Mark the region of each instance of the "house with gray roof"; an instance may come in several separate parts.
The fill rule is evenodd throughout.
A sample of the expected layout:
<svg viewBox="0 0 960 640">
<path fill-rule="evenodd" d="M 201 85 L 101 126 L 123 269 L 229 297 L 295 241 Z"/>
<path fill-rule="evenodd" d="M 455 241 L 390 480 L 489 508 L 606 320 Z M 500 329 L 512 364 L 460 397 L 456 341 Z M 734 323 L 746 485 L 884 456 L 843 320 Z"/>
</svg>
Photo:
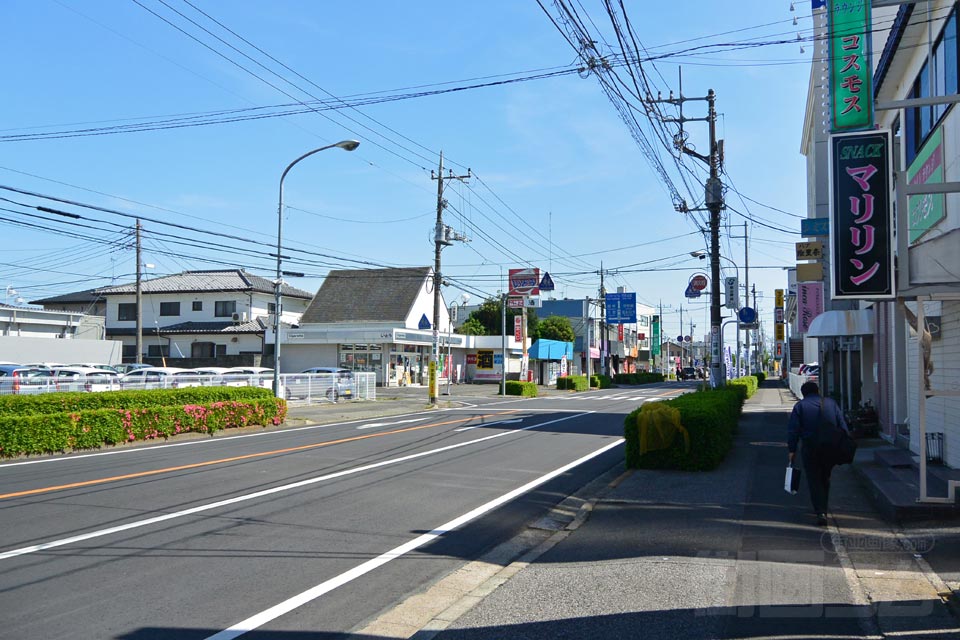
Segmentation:
<svg viewBox="0 0 960 640">
<path fill-rule="evenodd" d="M 272 349 L 272 316 L 275 304 L 274 281 L 239 269 L 191 271 L 141 281 L 143 360 L 154 364 L 168 358 L 171 366 L 196 366 L 216 363 L 226 366 L 260 364 L 266 354 L 268 367 Z M 107 338 L 122 341 L 124 362 L 136 361 L 136 283 L 127 283 L 33 301 L 45 309 L 70 309 L 77 305 L 102 304 Z M 283 283 L 281 288 L 282 302 L 281 323 L 287 326 L 298 322 L 313 294 Z"/>
<path fill-rule="evenodd" d="M 378 384 L 392 386 L 403 383 L 420 384 L 425 377 L 433 346 L 433 270 L 429 267 L 330 271 L 303 315 L 298 326 L 281 330 L 281 372 L 294 372 L 317 366 L 337 366 L 359 371 L 376 372 Z M 440 322 L 440 342 L 445 352 L 450 344 L 462 353 L 468 337 L 449 333 L 449 312 L 441 297 Z"/>
</svg>

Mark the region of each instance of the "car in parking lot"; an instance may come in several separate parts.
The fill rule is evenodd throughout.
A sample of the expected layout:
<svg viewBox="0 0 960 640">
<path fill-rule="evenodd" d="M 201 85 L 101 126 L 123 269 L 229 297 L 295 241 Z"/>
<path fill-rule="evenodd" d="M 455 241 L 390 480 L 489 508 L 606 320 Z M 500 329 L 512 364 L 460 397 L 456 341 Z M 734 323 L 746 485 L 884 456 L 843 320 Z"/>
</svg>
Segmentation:
<svg viewBox="0 0 960 640">
<path fill-rule="evenodd" d="M 93 392 L 116 391 L 121 389 L 121 376 L 117 372 L 108 370 L 89 367 L 65 367 L 52 368 L 51 379 L 57 391 L 74 391 Z"/>
<path fill-rule="evenodd" d="M 325 374 L 318 376 L 321 385 L 328 375 L 330 379 L 329 388 L 324 391 L 324 395 L 331 401 L 336 401 L 341 398 L 352 399 L 356 396 L 356 379 L 352 371 L 348 369 L 337 367 L 312 367 L 301 372 L 305 374 Z"/>
<path fill-rule="evenodd" d="M 175 367 L 147 367 L 131 371 L 122 376 L 121 381 L 123 389 L 148 389 L 169 388 L 176 387 L 173 383 L 175 374 L 183 372 L 189 372 L 189 370 Z"/>
<path fill-rule="evenodd" d="M 13 364 L 0 365 L 0 395 L 18 394 L 23 395 L 40 393 L 44 391 L 46 387 L 52 384 L 50 370 L 42 367 L 29 367 Z"/>
<path fill-rule="evenodd" d="M 691 366 L 682 368 L 680 380 L 695 380 L 697 377 L 697 373 L 695 368 Z"/>
</svg>

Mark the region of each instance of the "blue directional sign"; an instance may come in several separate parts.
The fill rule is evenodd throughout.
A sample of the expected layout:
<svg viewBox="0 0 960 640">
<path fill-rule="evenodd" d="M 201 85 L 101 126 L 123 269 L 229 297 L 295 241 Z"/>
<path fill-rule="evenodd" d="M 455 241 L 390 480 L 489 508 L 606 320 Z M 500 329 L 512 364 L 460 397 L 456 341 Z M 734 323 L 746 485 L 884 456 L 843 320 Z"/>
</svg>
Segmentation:
<svg viewBox="0 0 960 640">
<path fill-rule="evenodd" d="M 632 292 L 628 293 L 609 293 L 605 295 L 606 311 L 606 322 L 613 324 L 620 324 L 637 323 L 636 310 L 636 293 Z"/>
<path fill-rule="evenodd" d="M 418 329 L 422 330 L 431 329 L 431 324 L 426 315 L 427 314 L 423 314 L 420 320 L 418 325 Z"/>
<path fill-rule="evenodd" d="M 750 307 L 742 307 L 738 313 L 739 321 L 744 324 L 753 324 L 757 319 L 757 315 L 756 310 Z"/>
</svg>

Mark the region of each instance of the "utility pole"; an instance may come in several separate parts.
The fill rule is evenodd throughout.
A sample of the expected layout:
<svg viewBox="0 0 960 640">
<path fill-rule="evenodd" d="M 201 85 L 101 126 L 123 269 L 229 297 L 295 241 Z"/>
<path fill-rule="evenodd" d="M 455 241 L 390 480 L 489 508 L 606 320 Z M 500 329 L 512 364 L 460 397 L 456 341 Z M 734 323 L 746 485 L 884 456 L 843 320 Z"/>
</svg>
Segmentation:
<svg viewBox="0 0 960 640">
<path fill-rule="evenodd" d="M 745 261 L 744 284 L 744 292 L 749 304 L 749 249 L 748 230 L 747 223 L 744 221 L 744 247 Z M 745 375 L 752 375 L 752 360 L 750 356 L 750 330 L 745 330 L 745 349 L 747 356 L 747 370 Z"/>
<path fill-rule="evenodd" d="M 588 391 L 589 389 L 589 382 L 591 375 L 592 366 L 590 348 L 591 350 L 590 331 L 590 298 L 586 296 L 584 306 L 585 318 L 584 316 L 585 324 L 584 350 L 586 357 L 586 375 L 588 383 Z"/>
<path fill-rule="evenodd" d="M 646 102 L 650 104 L 663 103 L 679 106 L 680 114 L 678 118 L 663 118 L 664 122 L 680 123 L 680 130 L 674 137 L 674 145 L 680 152 L 697 158 L 709 166 L 709 177 L 705 186 L 705 200 L 706 208 L 709 212 L 711 289 L 710 322 L 711 359 L 710 366 L 711 387 L 722 386 L 725 382 L 722 377 L 721 344 L 720 261 L 720 245 L 719 241 L 720 213 L 724 206 L 722 184 L 719 178 L 722 155 L 723 142 L 716 139 L 716 129 L 715 92 L 711 88 L 704 98 L 687 98 L 682 95 L 682 83 L 680 95 L 677 99 L 671 93 L 668 99 L 659 98 L 655 99 L 648 95 Z M 686 144 L 687 137 L 682 125 L 689 121 L 707 121 L 709 128 L 709 155 L 700 154 Z M 683 115 L 683 103 L 692 100 L 706 101 L 708 105 L 708 115 L 704 118 L 688 118 Z M 685 213 L 698 209 L 690 209 L 684 203 L 677 207 L 679 211 Z"/>
<path fill-rule="evenodd" d="M 141 221 L 137 219 L 135 228 L 136 280 L 136 309 L 135 362 L 138 364 L 142 363 L 142 348 L 143 344 L 142 329 L 142 275 L 141 242 Z"/>
<path fill-rule="evenodd" d="M 599 293 L 600 315 L 599 332 L 601 356 L 600 365 L 601 369 L 598 373 L 603 374 L 607 374 L 609 370 L 607 360 L 608 356 L 607 339 L 607 334 L 605 322 L 605 297 L 606 293 L 604 285 L 604 275 L 603 264 L 601 260 L 600 277 L 600 288 Z"/>
<path fill-rule="evenodd" d="M 502 355 L 501 378 L 501 387 L 500 392 L 502 396 L 506 396 L 505 386 L 506 380 L 507 348 L 506 319 L 506 311 L 508 296 L 505 292 L 501 294 L 502 337 Z"/>
<path fill-rule="evenodd" d="M 680 331 L 679 339 L 680 349 L 680 367 L 684 366 L 683 365 L 684 359 L 684 352 L 683 329 L 683 308 L 681 303 L 679 311 L 680 311 L 680 321 L 679 325 Z M 680 376 L 678 374 L 678 381 Z"/>
<path fill-rule="evenodd" d="M 451 170 L 447 176 L 443 176 L 443 151 L 440 155 L 438 172 L 435 176 L 431 170 L 431 179 L 436 179 L 438 184 L 437 199 L 437 213 L 434 237 L 435 243 L 434 288 L 433 320 L 432 324 L 433 336 L 433 351 L 429 369 L 428 383 L 430 404 L 437 405 L 439 393 L 438 377 L 439 373 L 440 343 L 440 335 L 439 331 L 441 300 L 440 288 L 442 284 L 441 265 L 441 252 L 443 247 L 451 245 L 453 240 L 462 241 L 467 241 L 466 237 L 456 232 L 451 228 L 444 225 L 442 215 L 447 203 L 443 197 L 444 180 L 466 180 L 472 176 L 469 167 L 467 175 L 455 176 Z"/>
</svg>

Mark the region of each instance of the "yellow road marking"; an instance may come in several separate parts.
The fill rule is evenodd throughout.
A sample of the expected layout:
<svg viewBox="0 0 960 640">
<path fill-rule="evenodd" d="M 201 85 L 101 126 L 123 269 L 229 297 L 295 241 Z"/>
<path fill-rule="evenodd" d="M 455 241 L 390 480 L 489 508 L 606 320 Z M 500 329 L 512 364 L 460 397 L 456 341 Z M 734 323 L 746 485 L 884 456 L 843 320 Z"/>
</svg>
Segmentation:
<svg viewBox="0 0 960 640">
<path fill-rule="evenodd" d="M 153 470 L 108 477 L 61 485 L 40 488 L 4 494 L 0 494 L 0 500 L 101 484 L 197 468 L 262 457 L 306 450 L 378 437 L 399 434 L 429 428 L 465 422 L 478 418 L 497 417 L 501 416 L 505 413 L 514 413 L 519 410 L 467 417 L 459 419 L 409 427 L 385 432 L 371 433 L 323 442 L 226 458 Z"/>
</svg>

